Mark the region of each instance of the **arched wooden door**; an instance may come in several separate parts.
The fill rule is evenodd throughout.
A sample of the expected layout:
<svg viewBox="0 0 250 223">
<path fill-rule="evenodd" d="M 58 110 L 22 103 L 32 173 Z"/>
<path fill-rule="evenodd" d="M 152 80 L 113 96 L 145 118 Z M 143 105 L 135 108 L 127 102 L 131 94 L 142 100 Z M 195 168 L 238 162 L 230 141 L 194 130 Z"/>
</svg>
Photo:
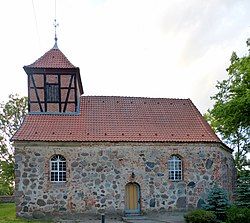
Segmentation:
<svg viewBox="0 0 250 223">
<path fill-rule="evenodd" d="M 140 214 L 140 199 L 140 186 L 136 183 L 128 183 L 125 188 L 125 196 L 126 206 L 125 213 L 128 214 Z"/>
</svg>

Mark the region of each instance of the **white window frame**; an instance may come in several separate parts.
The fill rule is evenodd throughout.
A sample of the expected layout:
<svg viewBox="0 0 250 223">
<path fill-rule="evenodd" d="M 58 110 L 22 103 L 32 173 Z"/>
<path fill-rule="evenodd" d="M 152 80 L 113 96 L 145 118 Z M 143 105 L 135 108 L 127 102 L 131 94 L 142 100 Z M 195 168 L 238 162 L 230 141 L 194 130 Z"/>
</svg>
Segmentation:
<svg viewBox="0 0 250 223">
<path fill-rule="evenodd" d="M 66 182 L 66 159 L 62 155 L 56 154 L 57 155 L 53 155 L 50 160 L 50 181 L 53 182 Z"/>
<path fill-rule="evenodd" d="M 173 155 L 169 158 L 168 162 L 169 176 L 169 180 L 174 181 L 181 181 L 182 179 L 182 160 L 179 156 L 175 155 Z"/>
</svg>

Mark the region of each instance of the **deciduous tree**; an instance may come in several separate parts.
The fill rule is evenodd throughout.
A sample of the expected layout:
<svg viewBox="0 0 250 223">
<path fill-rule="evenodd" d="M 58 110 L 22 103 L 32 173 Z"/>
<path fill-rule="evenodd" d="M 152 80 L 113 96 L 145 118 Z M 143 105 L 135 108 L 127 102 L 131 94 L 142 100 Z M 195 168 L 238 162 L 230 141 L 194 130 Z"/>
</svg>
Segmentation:
<svg viewBox="0 0 250 223">
<path fill-rule="evenodd" d="M 0 103 L 0 194 L 13 194 L 14 172 L 14 148 L 12 145 L 11 138 L 18 129 L 22 123 L 23 119 L 27 112 L 27 97 L 18 97 L 18 95 L 10 95 L 9 100 L 5 103 Z"/>
<path fill-rule="evenodd" d="M 214 129 L 222 138 L 222 140 L 232 148 L 235 149 L 235 163 L 238 170 L 245 169 L 249 164 L 249 160 L 247 159 L 247 155 L 250 151 L 250 79 L 250 54 L 239 58 L 235 52 L 233 52 L 231 58 L 231 64 L 227 70 L 228 74 L 228 78 L 227 79 L 217 83 L 216 87 L 219 92 L 210 98 L 215 101 L 213 108 L 209 110 L 205 115 L 205 117 Z"/>
</svg>

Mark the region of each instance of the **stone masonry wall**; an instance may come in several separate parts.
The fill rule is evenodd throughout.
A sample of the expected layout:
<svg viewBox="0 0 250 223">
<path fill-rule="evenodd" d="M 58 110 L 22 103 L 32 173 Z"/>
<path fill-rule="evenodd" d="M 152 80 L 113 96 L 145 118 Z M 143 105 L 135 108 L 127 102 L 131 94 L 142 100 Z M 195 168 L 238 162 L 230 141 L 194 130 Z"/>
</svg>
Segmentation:
<svg viewBox="0 0 250 223">
<path fill-rule="evenodd" d="M 131 181 L 131 173 L 135 174 L 133 181 L 140 185 L 141 193 L 141 208 L 142 212 L 158 210 L 179 210 L 196 208 L 203 204 L 209 190 L 216 182 L 232 193 L 234 178 L 234 167 L 231 154 L 223 149 L 219 144 L 178 144 L 156 143 L 103 143 L 69 144 L 65 147 L 65 144 L 24 144 L 18 143 L 16 147 L 15 161 L 16 187 L 17 216 L 31 217 L 42 216 L 46 213 L 51 213 L 55 215 L 75 213 L 92 213 L 96 214 L 101 212 L 123 214 L 125 207 L 125 185 Z M 62 155 L 66 158 L 67 166 L 67 182 L 50 182 L 50 158 L 56 154 Z M 168 178 L 168 168 L 167 161 L 172 154 L 177 154 L 182 158 L 183 166 L 183 181 L 172 182 Z"/>
</svg>

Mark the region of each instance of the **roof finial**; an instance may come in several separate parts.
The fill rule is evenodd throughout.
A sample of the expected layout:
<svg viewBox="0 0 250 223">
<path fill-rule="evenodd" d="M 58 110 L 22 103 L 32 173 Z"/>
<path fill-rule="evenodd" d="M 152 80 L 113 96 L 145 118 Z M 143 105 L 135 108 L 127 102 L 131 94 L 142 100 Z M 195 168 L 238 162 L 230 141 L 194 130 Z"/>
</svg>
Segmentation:
<svg viewBox="0 0 250 223">
<path fill-rule="evenodd" d="M 54 39 L 55 41 L 55 43 L 53 48 L 56 49 L 58 49 L 57 40 L 58 40 L 57 36 L 57 32 L 56 31 L 58 30 L 56 30 L 59 25 L 56 21 L 56 19 L 54 19 L 55 35 Z"/>
</svg>

